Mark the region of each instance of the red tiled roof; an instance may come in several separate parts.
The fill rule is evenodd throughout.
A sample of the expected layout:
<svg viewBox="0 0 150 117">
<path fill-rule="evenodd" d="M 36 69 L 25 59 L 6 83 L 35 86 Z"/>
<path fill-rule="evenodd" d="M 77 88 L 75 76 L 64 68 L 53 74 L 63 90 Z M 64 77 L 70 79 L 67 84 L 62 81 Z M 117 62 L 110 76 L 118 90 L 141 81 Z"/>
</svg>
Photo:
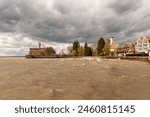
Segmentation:
<svg viewBox="0 0 150 117">
<path fill-rule="evenodd" d="M 145 38 L 150 41 L 150 36 L 145 36 L 143 37 L 138 38 L 142 40 Z"/>
<path fill-rule="evenodd" d="M 146 36 L 147 39 L 150 40 L 150 36 Z"/>
<path fill-rule="evenodd" d="M 119 45 L 120 44 L 111 44 L 110 47 L 110 49 L 117 49 Z"/>
</svg>

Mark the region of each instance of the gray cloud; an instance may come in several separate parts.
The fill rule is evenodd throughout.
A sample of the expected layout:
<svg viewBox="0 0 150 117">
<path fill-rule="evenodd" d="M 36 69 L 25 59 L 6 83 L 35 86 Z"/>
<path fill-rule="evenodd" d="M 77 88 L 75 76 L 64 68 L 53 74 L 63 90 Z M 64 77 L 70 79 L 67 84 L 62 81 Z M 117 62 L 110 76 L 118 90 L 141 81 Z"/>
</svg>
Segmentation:
<svg viewBox="0 0 150 117">
<path fill-rule="evenodd" d="M 117 13 L 119 14 L 130 13 L 135 11 L 142 6 L 142 1 L 140 0 L 121 0 L 123 1 L 118 0 L 114 0 L 109 6 L 111 8 Z"/>
<path fill-rule="evenodd" d="M 104 0 L 106 1 L 100 0 L 62 0 L 64 1 L 56 0 L 0 0 L 0 34 L 6 33 L 4 37 L 0 36 L 0 40 L 6 37 L 6 35 L 12 33 L 10 38 L 14 38 L 14 42 L 15 43 L 6 44 L 9 46 L 17 44 L 16 46 L 21 48 L 22 44 L 15 41 L 16 40 L 22 42 L 24 37 L 28 37 L 34 42 L 41 41 L 46 43 L 50 42 L 65 43 L 69 43 L 78 38 L 82 42 L 86 41 L 94 43 L 98 40 L 99 36 L 101 35 L 107 38 L 114 36 L 118 42 L 130 41 L 134 41 L 138 36 L 149 35 L 150 27 L 150 12 L 149 14 L 150 6 L 150 2 L 147 0 L 126 0 L 122 1 L 118 0 Z M 22 37 L 16 38 L 12 34 L 22 35 Z M 26 43 L 29 43 L 26 39 Z M 25 47 L 29 47 L 30 44 Z"/>
</svg>

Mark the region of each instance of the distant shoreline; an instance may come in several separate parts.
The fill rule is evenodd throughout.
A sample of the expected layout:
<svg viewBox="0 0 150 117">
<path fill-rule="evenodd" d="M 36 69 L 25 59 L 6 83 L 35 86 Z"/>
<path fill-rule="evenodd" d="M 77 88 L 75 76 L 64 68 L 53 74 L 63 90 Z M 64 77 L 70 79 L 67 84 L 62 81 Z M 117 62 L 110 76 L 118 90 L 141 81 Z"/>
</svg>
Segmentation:
<svg viewBox="0 0 150 117">
<path fill-rule="evenodd" d="M 129 57 L 110 57 L 102 56 L 100 57 L 96 56 L 92 57 L 94 56 L 88 56 L 86 57 L 95 58 L 95 57 L 98 58 L 96 57 L 103 59 L 117 59 L 124 60 L 137 61 L 145 62 L 149 62 L 149 61 L 148 57 L 141 57 L 137 56 L 135 57 L 131 56 Z M 27 58 L 24 56 L 0 56 L 0 58 L 9 58 L 7 59 L 11 58 L 9 59 L 14 58 L 20 58 L 33 59 L 45 59 L 46 58 L 51 59 L 55 58 L 59 59 L 62 58 L 86 58 L 84 57 L 69 57 L 71 56 L 67 57 L 41 57 Z"/>
</svg>

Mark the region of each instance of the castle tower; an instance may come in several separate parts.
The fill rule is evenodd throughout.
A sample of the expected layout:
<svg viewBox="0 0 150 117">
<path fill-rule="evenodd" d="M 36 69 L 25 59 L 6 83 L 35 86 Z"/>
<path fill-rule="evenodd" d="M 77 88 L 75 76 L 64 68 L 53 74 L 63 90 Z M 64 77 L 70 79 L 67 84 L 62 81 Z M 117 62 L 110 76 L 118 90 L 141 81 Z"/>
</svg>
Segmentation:
<svg viewBox="0 0 150 117">
<path fill-rule="evenodd" d="M 110 44 L 113 44 L 114 37 L 111 37 L 110 40 Z"/>
<path fill-rule="evenodd" d="M 39 49 L 41 48 L 41 42 L 38 43 Z"/>
</svg>

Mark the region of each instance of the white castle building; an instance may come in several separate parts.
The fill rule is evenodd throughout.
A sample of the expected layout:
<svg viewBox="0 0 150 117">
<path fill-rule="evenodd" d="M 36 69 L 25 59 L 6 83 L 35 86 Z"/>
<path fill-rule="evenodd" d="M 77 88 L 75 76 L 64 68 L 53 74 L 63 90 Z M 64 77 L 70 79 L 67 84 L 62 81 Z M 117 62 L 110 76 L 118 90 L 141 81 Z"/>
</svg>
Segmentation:
<svg viewBox="0 0 150 117">
<path fill-rule="evenodd" d="M 135 47 L 135 51 L 138 53 L 148 53 L 148 52 L 150 49 L 150 36 L 146 36 L 138 38 L 138 40 L 136 42 Z"/>
</svg>

